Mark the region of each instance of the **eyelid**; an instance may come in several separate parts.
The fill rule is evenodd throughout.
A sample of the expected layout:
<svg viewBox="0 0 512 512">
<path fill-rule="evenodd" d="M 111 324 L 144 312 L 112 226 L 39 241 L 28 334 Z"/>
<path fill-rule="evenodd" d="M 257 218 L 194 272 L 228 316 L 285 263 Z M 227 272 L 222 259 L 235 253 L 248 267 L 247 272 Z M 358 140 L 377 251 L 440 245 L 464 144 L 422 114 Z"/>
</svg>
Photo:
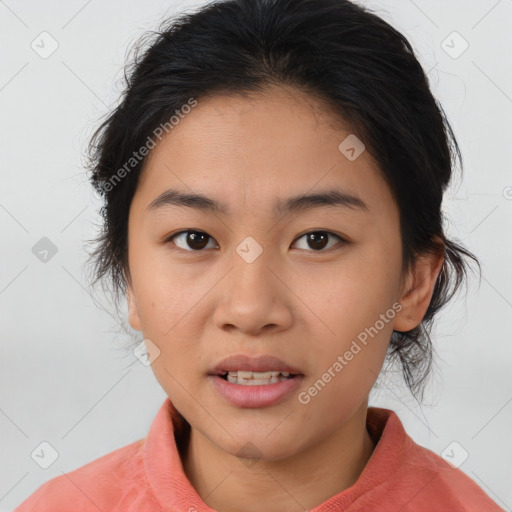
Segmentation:
<svg viewBox="0 0 512 512">
<path fill-rule="evenodd" d="M 325 229 L 318 228 L 314 229 L 310 229 L 297 236 L 292 243 L 295 243 L 306 235 L 313 233 L 325 233 L 339 239 L 339 243 L 328 249 L 316 251 L 312 250 L 306 250 L 306 252 L 316 253 L 320 254 L 330 252 L 331 250 L 335 250 L 341 246 L 344 246 L 350 243 L 345 237 Z M 165 244 L 171 243 L 175 245 L 172 239 L 182 234 L 192 232 L 207 235 L 212 240 L 216 240 L 206 232 L 198 229 L 188 228 L 174 233 L 165 238 L 163 242 Z M 188 250 L 177 247 L 172 249 L 179 252 L 192 253 L 197 253 L 204 252 L 204 249 L 195 251 L 193 250 Z"/>
</svg>

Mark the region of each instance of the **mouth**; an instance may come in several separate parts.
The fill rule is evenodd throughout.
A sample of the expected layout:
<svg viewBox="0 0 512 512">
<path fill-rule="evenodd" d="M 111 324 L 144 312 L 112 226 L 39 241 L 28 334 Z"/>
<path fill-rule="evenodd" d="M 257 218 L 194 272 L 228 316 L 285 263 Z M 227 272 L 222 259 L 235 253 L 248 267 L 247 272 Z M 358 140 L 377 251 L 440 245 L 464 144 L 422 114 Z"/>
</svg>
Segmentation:
<svg viewBox="0 0 512 512">
<path fill-rule="evenodd" d="M 296 378 L 304 375 L 301 370 L 272 355 L 249 356 L 242 354 L 237 354 L 225 358 L 209 371 L 209 375 L 216 376 L 232 384 L 249 385 L 269 385 Z"/>
<path fill-rule="evenodd" d="M 277 371 L 261 372 L 238 371 L 231 371 L 209 376 L 209 380 L 217 394 L 232 405 L 241 408 L 263 408 L 277 405 L 290 398 L 299 389 L 303 382 L 304 376 L 301 374 L 290 374 L 286 376 Z M 262 372 L 266 377 L 270 373 L 270 378 L 258 378 L 254 378 L 254 374 L 259 377 Z M 251 378 L 243 378 L 247 374 L 252 374 Z"/>
<path fill-rule="evenodd" d="M 305 376 L 300 369 L 295 367 L 272 355 L 249 356 L 242 354 L 237 354 L 224 359 L 211 369 L 208 375 L 210 383 L 218 394 L 234 406 L 246 408 L 253 408 L 274 406 L 291 397 L 303 383 Z"/>
</svg>

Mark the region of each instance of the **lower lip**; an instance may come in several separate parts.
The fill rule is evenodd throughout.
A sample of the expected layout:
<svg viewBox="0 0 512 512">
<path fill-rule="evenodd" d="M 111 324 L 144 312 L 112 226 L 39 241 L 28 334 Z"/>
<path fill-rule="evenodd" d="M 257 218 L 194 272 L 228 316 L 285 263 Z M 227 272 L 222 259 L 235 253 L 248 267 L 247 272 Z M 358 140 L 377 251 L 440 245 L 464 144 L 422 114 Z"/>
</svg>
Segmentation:
<svg viewBox="0 0 512 512">
<path fill-rule="evenodd" d="M 241 385 L 231 383 L 218 376 L 213 375 L 209 375 L 209 378 L 212 382 L 216 390 L 228 401 L 234 405 L 241 407 L 254 408 L 269 406 L 277 404 L 288 396 L 299 387 L 304 376 L 299 374 L 293 378 L 272 384 L 260 385 Z"/>
</svg>

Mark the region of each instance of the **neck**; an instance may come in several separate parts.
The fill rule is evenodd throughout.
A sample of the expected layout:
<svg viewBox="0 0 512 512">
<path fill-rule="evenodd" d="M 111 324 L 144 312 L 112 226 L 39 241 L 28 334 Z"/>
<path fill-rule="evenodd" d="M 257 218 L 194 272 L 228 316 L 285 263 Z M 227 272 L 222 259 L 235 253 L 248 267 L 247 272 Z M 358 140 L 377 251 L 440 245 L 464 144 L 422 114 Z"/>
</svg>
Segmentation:
<svg viewBox="0 0 512 512">
<path fill-rule="evenodd" d="M 303 451 L 285 459 L 274 461 L 259 459 L 253 464 L 224 451 L 192 427 L 182 461 L 185 473 L 198 494 L 207 505 L 220 512 L 259 512 L 263 510 L 271 512 L 282 512 L 311 509 L 355 484 L 372 454 L 374 449 L 374 444 L 366 428 L 367 403 L 365 402 L 347 422 L 329 436 Z"/>
</svg>

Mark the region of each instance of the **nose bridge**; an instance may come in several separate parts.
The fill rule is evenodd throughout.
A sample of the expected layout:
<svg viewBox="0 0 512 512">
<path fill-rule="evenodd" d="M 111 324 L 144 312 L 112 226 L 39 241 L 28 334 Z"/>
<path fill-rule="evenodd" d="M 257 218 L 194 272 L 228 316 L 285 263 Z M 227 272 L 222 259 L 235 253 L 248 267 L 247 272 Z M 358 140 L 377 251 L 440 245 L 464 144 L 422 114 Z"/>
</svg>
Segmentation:
<svg viewBox="0 0 512 512">
<path fill-rule="evenodd" d="M 276 277 L 276 270 L 272 268 L 276 259 L 253 235 L 247 235 L 236 246 L 229 265 L 231 269 L 226 277 L 219 300 L 216 305 L 215 319 L 219 327 L 228 325 L 235 326 L 246 332 L 257 332 L 262 328 L 269 325 L 278 326 L 288 325 L 291 319 L 286 297 L 286 289 Z"/>
<path fill-rule="evenodd" d="M 237 210 L 234 214 L 232 225 L 232 234 L 235 241 L 234 248 L 237 255 L 244 263 L 250 265 L 259 260 L 267 260 L 270 255 L 267 241 L 272 234 L 272 219 L 269 218 L 267 210 L 261 196 L 261 192 L 256 193 L 252 193 L 252 189 L 246 185 L 244 188 L 244 193 L 236 206 Z"/>
<path fill-rule="evenodd" d="M 276 282 L 275 271 L 270 270 L 278 267 L 279 240 L 274 237 L 275 231 L 275 220 L 267 218 L 267 210 L 262 208 L 262 204 L 255 195 L 245 194 L 239 213 L 231 227 L 234 244 L 232 245 L 234 252 L 231 256 L 230 263 L 233 267 L 230 288 L 237 288 L 241 293 L 251 291 L 243 288 L 249 286 L 258 289 L 260 294 L 276 293 Z"/>
<path fill-rule="evenodd" d="M 249 288 L 256 289 L 260 295 L 267 293 L 273 288 L 271 281 L 273 280 L 273 273 L 269 270 L 274 260 L 273 256 L 267 244 L 265 244 L 261 237 L 251 235 L 247 235 L 236 245 L 232 260 L 233 267 L 232 286 L 241 292 L 251 292 Z"/>
</svg>

